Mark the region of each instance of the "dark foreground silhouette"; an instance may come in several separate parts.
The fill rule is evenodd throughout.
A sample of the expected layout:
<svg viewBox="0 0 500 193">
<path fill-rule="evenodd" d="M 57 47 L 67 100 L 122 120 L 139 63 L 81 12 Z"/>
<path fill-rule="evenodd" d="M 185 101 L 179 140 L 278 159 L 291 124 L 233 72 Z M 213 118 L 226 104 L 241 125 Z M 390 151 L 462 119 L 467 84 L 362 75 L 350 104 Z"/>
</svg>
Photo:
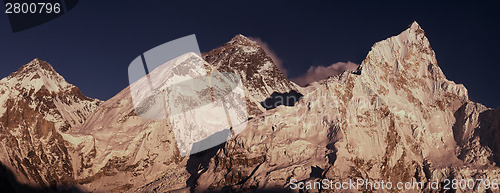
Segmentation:
<svg viewBox="0 0 500 193">
<path fill-rule="evenodd" d="M 75 187 L 57 187 L 51 188 L 35 187 L 18 182 L 14 175 L 14 173 L 10 170 L 2 163 L 0 161 L 0 192 L 13 193 L 49 193 L 55 192 L 70 193 L 78 193 L 85 192 Z"/>
</svg>

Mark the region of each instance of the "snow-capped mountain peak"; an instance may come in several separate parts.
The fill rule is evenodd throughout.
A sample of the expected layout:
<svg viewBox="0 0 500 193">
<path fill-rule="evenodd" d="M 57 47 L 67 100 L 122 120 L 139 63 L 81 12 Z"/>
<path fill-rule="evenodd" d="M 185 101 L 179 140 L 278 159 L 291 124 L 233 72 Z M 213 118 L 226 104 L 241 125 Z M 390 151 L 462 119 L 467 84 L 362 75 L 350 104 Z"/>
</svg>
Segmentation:
<svg viewBox="0 0 500 193">
<path fill-rule="evenodd" d="M 45 187 L 53 187 L 59 184 L 75 183 L 73 177 L 75 173 L 71 166 L 72 158 L 79 159 L 78 155 L 72 155 L 74 147 L 68 146 L 68 137 L 65 133 L 85 122 L 87 116 L 93 112 L 101 102 L 84 96 L 76 86 L 70 84 L 46 62 L 36 58 L 15 72 L 0 81 L 0 155 L 0 162 L 15 173 L 17 179 L 23 183 L 35 183 Z"/>
<path fill-rule="evenodd" d="M 410 24 L 410 29 L 415 30 L 422 30 L 423 32 L 423 30 L 420 25 L 419 25 L 417 21 L 413 21 L 411 25 Z"/>
<path fill-rule="evenodd" d="M 61 75 L 56 72 L 50 64 L 37 58 L 36 58 L 20 68 L 9 76 L 1 80 L 0 79 L 0 84 L 7 85 L 11 87 L 16 88 L 16 90 L 22 90 L 26 89 L 31 93 L 36 93 L 42 89 L 49 91 L 49 93 L 56 93 L 72 89 L 74 86 L 65 81 L 65 80 Z"/>
<path fill-rule="evenodd" d="M 249 114 L 257 114 L 261 111 L 264 110 L 259 103 L 263 101 L 274 92 L 285 93 L 291 90 L 297 90 L 298 86 L 291 82 L 279 69 L 274 63 L 271 58 L 259 44 L 240 34 L 237 35 L 228 42 L 219 48 L 213 50 L 203 55 L 204 59 L 222 72 L 233 72 L 237 74 L 241 77 L 245 89 L 248 94 L 247 98 L 249 99 L 248 103 L 251 113 Z"/>
<path fill-rule="evenodd" d="M 245 36 L 241 34 L 239 34 L 237 35 L 231 39 L 228 43 L 233 45 L 240 46 L 246 46 L 259 47 L 258 43 L 252 40 L 251 40 Z"/>
</svg>

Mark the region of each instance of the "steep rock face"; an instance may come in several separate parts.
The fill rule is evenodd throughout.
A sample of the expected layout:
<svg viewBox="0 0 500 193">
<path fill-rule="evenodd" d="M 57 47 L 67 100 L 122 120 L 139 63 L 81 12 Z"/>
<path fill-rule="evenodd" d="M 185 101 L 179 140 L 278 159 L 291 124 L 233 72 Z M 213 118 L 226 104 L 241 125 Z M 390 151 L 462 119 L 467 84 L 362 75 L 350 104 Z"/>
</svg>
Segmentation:
<svg viewBox="0 0 500 193">
<path fill-rule="evenodd" d="M 342 76 L 339 80 L 331 80 L 326 83 L 329 91 L 335 93 L 333 97 L 338 97 L 339 111 L 334 113 L 340 116 L 339 122 L 343 138 L 334 145 L 337 150 L 337 159 L 334 165 L 326 171 L 325 176 L 330 178 L 351 179 L 359 178 L 390 181 L 394 183 L 407 181 L 428 182 L 432 177 L 425 176 L 423 169 L 427 162 L 432 163 L 434 167 L 450 167 L 462 164 L 456 157 L 455 151 L 457 147 L 453 135 L 452 128 L 455 122 L 454 112 L 464 103 L 468 101 L 467 91 L 464 86 L 447 80 L 439 68 L 435 56 L 423 31 L 415 21 L 409 28 L 400 34 L 375 44 L 362 63 L 358 72 Z"/>
<path fill-rule="evenodd" d="M 242 35 L 237 35 L 230 41 L 219 48 L 213 50 L 203 55 L 203 58 L 208 62 L 216 67 L 220 72 L 233 72 L 239 75 L 241 78 L 247 93 L 250 115 L 256 115 L 265 110 L 259 103 L 262 102 L 274 92 L 283 93 L 288 92 L 291 90 L 297 90 L 300 88 L 296 84 L 288 80 L 286 77 L 273 62 L 271 58 L 257 42 L 253 41 Z"/>
<path fill-rule="evenodd" d="M 500 143 L 498 140 L 500 137 L 500 107 L 495 109 L 489 109 L 486 111 L 482 112 L 479 116 L 480 123 L 479 128 L 477 134 L 480 138 L 480 144 L 485 147 L 489 147 L 492 151 L 493 155 L 492 160 L 496 163 L 497 167 L 500 162 Z"/>
<path fill-rule="evenodd" d="M 70 185 L 74 183 L 73 179 L 74 173 L 71 163 L 73 150 L 68 147 L 68 142 L 63 138 L 64 133 L 81 124 L 86 118 L 101 102 L 84 96 L 78 88 L 68 83 L 47 63 L 38 59 L 34 59 L 9 76 L 0 81 L 0 126 L 0 162 L 12 171 L 21 183 L 32 183 L 47 187 L 55 187 L 59 185 Z"/>
<path fill-rule="evenodd" d="M 453 128 L 455 140 L 460 145 L 458 157 L 466 163 L 480 166 L 485 165 L 497 165 L 499 162 L 499 149 L 500 145 L 497 141 L 498 137 L 500 137 L 498 133 L 500 124 L 499 125 L 500 109 L 492 109 L 488 108 L 481 104 L 473 102 L 469 102 L 464 104 L 454 113 L 457 120 Z"/>
<path fill-rule="evenodd" d="M 340 109 L 341 121 L 344 140 L 339 143 L 339 148 L 348 150 L 350 159 L 359 159 L 373 163 L 374 173 L 383 174 L 376 177 L 397 181 L 407 181 L 414 176 L 390 176 L 393 170 L 406 170 L 407 174 L 414 174 L 414 168 L 409 168 L 405 166 L 417 167 L 416 163 L 421 163 L 425 160 L 439 163 L 449 161 L 451 165 L 454 159 L 446 160 L 450 157 L 454 157 L 455 145 L 451 128 L 455 122 L 453 114 L 462 104 L 468 101 L 467 91 L 463 85 L 459 85 L 447 80 L 437 65 L 437 61 L 428 41 L 419 25 L 415 22 L 406 30 L 399 35 L 377 43 L 372 48 L 367 57 L 362 63 L 359 70 L 360 75 L 352 74 L 347 75 L 346 82 L 342 85 L 344 93 L 335 91 L 338 96 L 343 94 L 347 96 L 337 100 L 346 109 Z"/>
</svg>

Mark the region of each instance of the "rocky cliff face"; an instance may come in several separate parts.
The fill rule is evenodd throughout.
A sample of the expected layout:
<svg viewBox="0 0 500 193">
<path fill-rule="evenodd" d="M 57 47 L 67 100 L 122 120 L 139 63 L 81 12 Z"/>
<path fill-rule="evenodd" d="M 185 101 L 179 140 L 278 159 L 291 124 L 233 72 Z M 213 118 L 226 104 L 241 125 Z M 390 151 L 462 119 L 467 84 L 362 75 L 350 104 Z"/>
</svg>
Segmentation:
<svg viewBox="0 0 500 193">
<path fill-rule="evenodd" d="M 286 78 L 286 77 L 273 62 L 271 58 L 257 42 L 253 41 L 242 35 L 238 35 L 222 46 L 207 53 L 203 54 L 203 58 L 209 63 L 222 72 L 232 72 L 237 74 L 241 77 L 247 96 L 247 102 L 250 115 L 256 115 L 261 113 L 266 110 L 260 104 L 274 92 L 281 93 L 286 93 L 292 90 L 297 90 L 301 88 Z"/>
<path fill-rule="evenodd" d="M 391 182 L 421 182 L 423 187 L 414 191 L 438 191 L 428 188 L 429 183 L 437 180 L 442 183 L 445 179 L 498 179 L 499 170 L 496 166 L 495 153 L 498 149 L 494 138 L 498 132 L 498 110 L 491 110 L 479 104 L 469 101 L 467 91 L 463 85 L 447 80 L 437 63 L 434 51 L 420 26 L 415 22 L 409 28 L 398 35 L 376 43 L 357 71 L 344 73 L 316 83 L 304 89 L 304 97 L 296 106 L 288 107 L 282 106 L 265 112 L 249 122 L 249 126 L 240 135 L 214 150 L 190 158 L 194 164 L 185 166 L 198 168 L 192 179 L 190 190 L 201 191 L 251 191 L 280 190 L 291 191 L 291 179 L 306 183 L 320 182 L 321 179 L 331 179 L 337 181 L 345 181 L 361 179 Z M 164 191 L 177 189 L 162 185 L 162 183 L 175 181 L 175 177 L 165 176 L 138 190 L 149 191 L 156 189 Z M 458 192 L 485 191 L 484 186 L 476 186 L 471 189 L 457 190 Z M 354 191 L 370 191 L 362 187 Z M 320 190 L 316 188 L 308 191 L 315 192 Z M 442 184 L 438 190 L 443 190 Z"/>
<path fill-rule="evenodd" d="M 64 138 L 65 133 L 82 124 L 88 115 L 94 111 L 101 101 L 85 97 L 78 88 L 66 82 L 63 77 L 56 73 L 52 67 L 47 63 L 38 59 L 34 60 L 23 66 L 16 72 L 0 81 L 0 155 L 0 162 L 7 168 L 12 170 L 19 181 L 53 188 L 60 185 L 71 185 L 75 183 L 74 179 L 75 173 L 72 166 L 72 162 L 74 150 L 70 148 L 69 144 Z"/>
<path fill-rule="evenodd" d="M 166 120 L 151 120 L 137 116 L 128 88 L 97 107 L 101 102 L 83 96 L 76 87 L 68 84 L 47 63 L 35 60 L 0 82 L 0 101 L 3 106 L 0 110 L 0 161 L 23 182 L 54 187 L 61 184 L 77 184 L 83 191 L 128 192 L 207 191 L 299 191 L 290 189 L 292 182 L 314 183 L 324 179 L 343 181 L 362 179 L 374 181 L 396 182 L 421 182 L 424 186 L 414 192 L 443 190 L 442 184 L 439 190 L 428 188 L 430 183 L 437 180 L 441 183 L 446 179 L 499 179 L 500 169 L 496 166 L 500 158 L 500 143 L 494 140 L 499 137 L 500 109 L 491 109 L 469 100 L 466 88 L 447 79 L 437 64 L 435 54 L 422 28 L 415 21 L 409 28 L 397 35 L 375 44 L 357 71 L 346 72 L 312 84 L 306 88 L 301 88 L 290 82 L 278 69 L 267 54 L 254 42 L 240 34 L 221 47 L 203 55 L 207 69 L 236 73 L 241 76 L 251 116 L 246 127 L 240 134 L 223 144 L 200 153 L 188 156 L 180 156 L 171 123 Z M 275 93 L 285 93 L 295 89 L 304 96 L 297 104 L 266 109 L 259 104 Z M 475 186 L 458 192 L 486 192 L 485 186 Z M 363 187 L 352 192 L 372 191 Z M 306 192 L 318 192 L 317 187 Z"/>
<path fill-rule="evenodd" d="M 167 172 L 174 173 L 178 180 L 173 181 L 171 188 L 184 188 L 191 174 L 184 168 L 187 158 L 180 155 L 171 122 L 164 119 L 155 120 L 139 117 L 133 105 L 129 87 L 104 103 L 84 96 L 77 88 L 65 81 L 63 77 L 56 73 L 48 63 L 36 59 L 1 81 L 1 101 L 3 105 L 1 121 L 2 142 L 1 153 L 6 156 L 1 161 L 21 182 L 53 189 L 62 186 L 75 186 L 84 191 L 105 191 L 120 192 L 144 185 L 160 177 Z M 258 44 L 241 35 L 236 37 L 221 48 L 206 55 L 215 65 L 207 64 L 200 56 L 186 57 L 179 57 L 176 62 L 187 63 L 194 60 L 205 63 L 205 67 L 214 71 L 236 73 L 241 77 L 247 99 L 249 113 L 260 114 L 264 108 L 259 104 L 269 95 L 274 92 L 286 92 L 295 87 L 273 64 L 269 57 Z M 169 70 L 159 69 L 161 74 Z M 258 74 L 254 78 L 246 74 Z M 181 73 L 173 76 L 186 76 Z"/>
</svg>

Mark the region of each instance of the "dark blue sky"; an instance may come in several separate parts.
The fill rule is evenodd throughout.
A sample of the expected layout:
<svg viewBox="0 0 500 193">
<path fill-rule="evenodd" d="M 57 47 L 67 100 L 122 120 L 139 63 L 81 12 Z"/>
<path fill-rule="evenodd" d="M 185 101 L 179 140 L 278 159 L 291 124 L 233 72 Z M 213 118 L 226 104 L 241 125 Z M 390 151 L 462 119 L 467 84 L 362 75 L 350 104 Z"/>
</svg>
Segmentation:
<svg viewBox="0 0 500 193">
<path fill-rule="evenodd" d="M 36 57 L 49 62 L 69 82 L 79 87 L 85 95 L 104 100 L 109 99 L 128 85 L 127 68 L 131 61 L 140 54 L 160 44 L 191 34 L 196 34 L 202 52 L 206 52 L 223 44 L 239 33 L 249 36 L 262 38 L 281 59 L 291 78 L 303 74 L 311 65 L 329 65 L 333 63 L 351 61 L 359 64 L 363 60 L 373 44 L 403 31 L 415 19 L 425 31 L 437 56 L 438 62 L 448 79 L 464 84 L 467 88 L 471 99 L 491 107 L 500 106 L 500 82 L 498 78 L 500 47 L 500 1 L 459 3 L 428 3 L 417 1 L 399 1 L 384 3 L 377 1 L 342 3 L 315 1 L 292 2 L 286 1 L 243 1 L 215 2 L 209 1 L 173 3 L 168 1 L 122 1 L 118 4 L 107 1 L 82 0 L 75 8 L 61 17 L 36 27 L 16 33 L 12 33 L 5 13 L 0 18 L 0 48 L 1 58 L 0 77 L 5 77 Z"/>
</svg>

